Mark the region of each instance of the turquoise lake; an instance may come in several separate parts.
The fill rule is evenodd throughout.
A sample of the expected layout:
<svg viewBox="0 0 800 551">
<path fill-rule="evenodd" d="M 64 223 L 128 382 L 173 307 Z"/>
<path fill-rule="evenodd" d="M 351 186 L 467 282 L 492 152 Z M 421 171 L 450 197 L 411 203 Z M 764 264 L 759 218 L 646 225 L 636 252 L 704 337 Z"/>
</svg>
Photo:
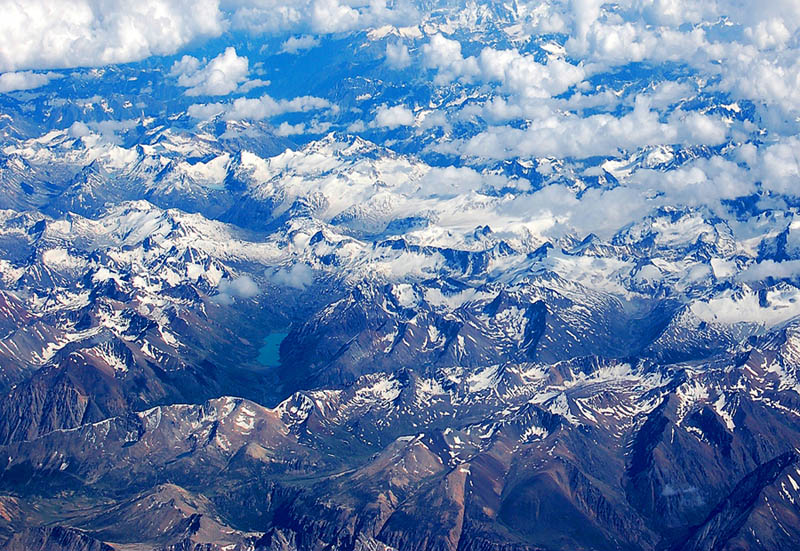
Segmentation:
<svg viewBox="0 0 800 551">
<path fill-rule="evenodd" d="M 266 336 L 263 341 L 257 360 L 260 364 L 266 367 L 276 367 L 280 365 L 280 344 L 288 334 L 287 332 L 273 332 Z"/>
</svg>

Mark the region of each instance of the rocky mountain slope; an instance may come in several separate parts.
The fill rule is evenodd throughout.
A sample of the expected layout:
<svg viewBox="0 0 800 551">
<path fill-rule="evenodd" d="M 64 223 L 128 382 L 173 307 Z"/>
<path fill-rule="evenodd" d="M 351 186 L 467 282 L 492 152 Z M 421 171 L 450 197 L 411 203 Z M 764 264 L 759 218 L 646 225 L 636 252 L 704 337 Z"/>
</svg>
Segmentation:
<svg viewBox="0 0 800 551">
<path fill-rule="evenodd" d="M 262 194 L 274 184 L 248 184 L 238 160 L 230 168 L 246 201 L 261 200 L 267 213 L 289 204 L 320 204 L 248 229 L 177 210 L 164 210 L 142 199 L 105 208 L 97 217 L 4 211 L 4 396 L 0 401 L 0 473 L 7 547 L 59 545 L 66 549 L 121 548 L 136 543 L 159 549 L 708 549 L 721 544 L 782 548 L 798 538 L 798 407 L 796 287 L 791 280 L 744 281 L 739 275 L 778 253 L 792 256 L 791 229 L 775 232 L 779 222 L 759 214 L 763 232 L 744 245 L 731 221 L 715 219 L 700 209 L 660 209 L 607 239 L 567 235 L 555 241 L 527 243 L 512 234 L 478 227 L 461 248 L 450 245 L 454 237 L 429 235 L 430 225 L 405 231 L 402 237 L 337 223 L 325 185 L 357 187 L 364 171 L 389 171 L 403 182 L 426 169 L 399 158 L 358 140 L 349 145 L 332 136 L 295 153 L 295 167 L 252 181 L 303 182 L 308 191 L 279 191 L 273 200 Z M 276 332 L 281 336 L 270 367 L 261 363 L 261 340 Z M 320 173 L 298 177 L 287 174 L 310 164 L 331 163 Z M 246 163 L 283 166 L 283 155 L 263 161 L 244 156 Z"/>
<path fill-rule="evenodd" d="M 86 8 L 89 15 L 112 10 L 76 44 L 85 62 L 17 60 L 18 50 L 0 46 L 0 411 L 0 551 L 775 551 L 794 548 L 800 540 L 800 217 L 796 77 L 800 13 L 787 1 L 745 10 L 749 2 L 400 2 L 198 2 L 173 22 L 173 0 L 152 0 L 146 17 L 119 2 Z M 155 16 L 178 32 L 198 13 L 215 25 L 150 43 L 162 25 L 137 26 Z M 147 55 L 122 55 L 129 42 L 94 50 L 95 42 L 137 36 Z M 67 32 L 48 32 L 49 56 L 81 22 Z M 130 33 L 95 31 L 112 20 Z"/>
</svg>

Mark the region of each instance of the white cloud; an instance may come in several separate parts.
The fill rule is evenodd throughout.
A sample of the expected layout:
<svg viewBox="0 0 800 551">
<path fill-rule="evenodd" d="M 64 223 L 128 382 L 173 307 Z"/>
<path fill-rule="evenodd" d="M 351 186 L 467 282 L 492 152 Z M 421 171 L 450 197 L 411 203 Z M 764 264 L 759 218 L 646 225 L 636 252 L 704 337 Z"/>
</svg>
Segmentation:
<svg viewBox="0 0 800 551">
<path fill-rule="evenodd" d="M 460 77 L 470 80 L 480 72 L 475 57 L 464 58 L 462 54 L 462 47 L 459 41 L 447 39 L 442 34 L 436 34 L 422 48 L 425 65 L 430 68 L 434 68 L 438 70 L 435 81 L 439 84 L 444 84 Z"/>
<path fill-rule="evenodd" d="M 48 84 L 52 80 L 58 78 L 62 78 L 62 75 L 50 72 L 46 73 L 35 73 L 31 71 L 24 71 L 20 72 L 11 72 L 0 75 L 0 93 L 6 93 L 10 92 L 34 89 Z"/>
<path fill-rule="evenodd" d="M 715 20 L 719 15 L 715 1 L 698 2 L 694 0 L 634 0 L 633 6 L 641 15 L 644 21 L 652 25 L 666 25 L 677 27 L 686 23 L 693 24 L 706 20 Z"/>
<path fill-rule="evenodd" d="M 761 50 L 766 50 L 784 47 L 790 39 L 792 34 L 786 26 L 783 20 L 777 18 L 773 18 L 768 20 L 760 21 L 756 26 L 747 28 L 744 34 Z"/>
<path fill-rule="evenodd" d="M 415 117 L 413 112 L 403 105 L 399 105 L 390 107 L 383 105 L 378 108 L 374 122 L 374 126 L 393 129 L 403 126 L 409 126 L 413 125 L 415 121 Z"/>
<path fill-rule="evenodd" d="M 384 24 L 393 24 L 408 25 L 419 20 L 419 14 L 410 1 L 391 2 L 391 8 L 385 0 L 222 0 L 221 7 L 229 14 L 232 27 L 257 33 L 306 32 L 326 34 L 380 26 Z"/>
<path fill-rule="evenodd" d="M 118 144 L 122 142 L 120 135 L 138 126 L 141 122 L 136 119 L 130 119 L 126 120 L 104 120 L 96 122 L 91 122 L 87 125 L 91 130 L 93 134 L 97 134 L 101 139 L 109 143 Z"/>
<path fill-rule="evenodd" d="M 738 280 L 746 282 L 762 281 L 767 278 L 771 277 L 777 279 L 788 279 L 800 276 L 800 260 L 791 260 L 780 262 L 776 262 L 772 260 L 766 260 L 751 265 L 736 276 Z"/>
<path fill-rule="evenodd" d="M 367 130 L 367 125 L 361 120 L 357 120 L 347 126 L 347 132 L 353 134 L 357 134 L 363 132 Z"/>
<path fill-rule="evenodd" d="M 401 42 L 388 42 L 386 48 L 386 63 L 391 67 L 397 69 L 404 69 L 411 65 L 411 59 L 408 48 L 406 45 Z"/>
<path fill-rule="evenodd" d="M 293 135 L 303 134 L 306 130 L 304 123 L 300 123 L 293 125 L 287 122 L 283 122 L 276 128 L 275 133 L 276 135 L 286 137 Z"/>
<path fill-rule="evenodd" d="M 686 100 L 692 99 L 696 94 L 696 87 L 686 82 L 665 81 L 655 85 L 652 90 L 646 93 L 650 99 L 650 105 L 656 109 L 662 109 Z"/>
<path fill-rule="evenodd" d="M 231 103 L 195 104 L 189 107 L 187 112 L 191 117 L 202 120 L 206 120 L 222 114 L 227 120 L 264 120 L 281 114 L 313 111 L 335 107 L 325 99 L 311 96 L 296 97 L 290 100 L 276 100 L 268 95 L 264 95 L 258 98 L 238 98 Z"/>
<path fill-rule="evenodd" d="M 171 54 L 197 38 L 220 35 L 224 27 L 223 16 L 218 7 L 218 0 L 58 0 L 3 1 L 2 8 L 3 16 L 0 20 L 0 71 L 15 71 L 20 69 L 92 66 L 135 61 L 157 54 Z"/>
<path fill-rule="evenodd" d="M 247 57 L 237 55 L 235 48 L 229 46 L 225 51 L 201 67 L 202 63 L 192 56 L 185 56 L 174 64 L 170 72 L 171 76 L 177 77 L 179 85 L 188 88 L 186 94 L 190 96 L 207 95 L 212 96 L 227 95 L 237 90 L 240 84 L 246 80 L 249 70 L 249 62 Z"/>
<path fill-rule="evenodd" d="M 295 54 L 301 51 L 308 50 L 314 48 L 320 44 L 319 38 L 308 35 L 303 35 L 299 36 L 292 36 L 282 43 L 280 52 L 284 53 Z"/>
<path fill-rule="evenodd" d="M 314 280 L 314 274 L 312 268 L 306 264 L 298 263 L 286 268 L 278 269 L 268 275 L 272 283 L 281 286 L 302 290 L 312 285 Z"/>
<path fill-rule="evenodd" d="M 463 57 L 461 43 L 438 34 L 432 37 L 422 49 L 427 67 L 437 69 L 436 81 L 441 84 L 457 79 L 469 82 L 480 80 L 499 83 L 504 90 L 523 98 L 547 98 L 564 92 L 571 86 L 582 81 L 585 76 L 584 69 L 558 58 L 552 58 L 545 64 L 538 63 L 532 55 L 525 55 L 514 49 L 499 50 L 485 47 L 477 57 Z"/>
<path fill-rule="evenodd" d="M 389 24 L 410 24 L 420 17 L 409 1 L 395 2 L 389 8 L 386 1 L 338 0 L 25 0 L 3 0 L 0 24 L 0 71 L 95 66 L 136 61 L 155 55 L 171 55 L 195 40 L 221 35 L 228 28 L 258 33 L 334 33 Z"/>
<path fill-rule="evenodd" d="M 494 127 L 470 139 L 463 145 L 456 143 L 455 147 L 459 151 L 473 156 L 503 159 L 516 156 L 557 157 L 569 157 L 582 158 L 601 155 L 616 155 L 622 150 L 632 150 L 649 145 L 672 144 L 697 145 L 717 145 L 725 141 L 728 133 L 727 127 L 721 119 L 693 112 L 687 113 L 676 111 L 663 123 L 658 112 L 650 108 L 650 99 L 643 95 L 639 95 L 634 110 L 620 117 L 607 114 L 598 114 L 586 117 L 551 110 L 542 105 L 526 130 L 509 127 Z"/>
<path fill-rule="evenodd" d="M 508 98 L 507 106 L 518 109 L 520 99 L 556 96 L 587 77 L 609 67 L 635 61 L 675 60 L 722 77 L 718 88 L 738 98 L 767 104 L 775 115 L 766 124 L 786 135 L 797 134 L 800 111 L 800 77 L 796 37 L 800 24 L 800 4 L 795 0 L 775 0 L 755 6 L 752 1 L 726 0 L 628 0 L 614 4 L 597 0 L 565 0 L 545 3 L 523 15 L 525 28 L 535 32 L 568 32 L 567 48 L 571 58 L 583 61 L 576 65 L 556 56 L 543 63 L 515 50 L 485 49 L 479 56 L 463 57 L 460 43 L 436 33 L 422 49 L 426 66 L 437 69 L 438 84 L 454 80 L 499 82 L 503 90 L 517 98 Z M 6 1 L 0 26 L 0 71 L 101 65 L 139 60 L 155 54 L 172 54 L 196 40 L 219 35 L 227 28 L 258 33 L 296 33 L 284 43 L 284 52 L 295 52 L 313 45 L 317 39 L 308 33 L 331 33 L 389 25 L 407 26 L 420 23 L 423 17 L 410 1 L 356 0 L 147 0 L 132 2 L 120 0 L 42 0 Z M 410 61 L 407 47 L 399 42 L 387 45 L 386 58 L 388 65 L 404 69 Z M 225 77 L 188 87 L 192 93 L 221 94 L 232 87 L 229 73 Z M 724 15 L 732 25 L 726 27 L 717 24 Z"/>
<path fill-rule="evenodd" d="M 311 26 L 315 31 L 324 33 L 339 32 L 353 29 L 359 27 L 360 12 L 345 3 L 340 3 L 339 0 L 315 0 L 311 6 Z"/>
<path fill-rule="evenodd" d="M 791 195 L 797 195 L 800 181 L 800 140 L 796 137 L 791 137 L 780 142 L 772 144 L 758 151 L 758 159 L 754 169 L 764 188 L 780 193 Z"/>
<path fill-rule="evenodd" d="M 265 87 L 270 85 L 271 81 L 259 79 L 252 79 L 248 80 L 239 86 L 237 91 L 240 93 L 245 93 L 253 89 Z"/>
<path fill-rule="evenodd" d="M 230 303 L 233 298 L 248 299 L 257 296 L 260 292 L 259 287 L 250 276 L 244 275 L 234 279 L 224 279 L 220 281 L 217 288 L 219 293 L 216 298 L 221 302 L 226 303 Z"/>
<path fill-rule="evenodd" d="M 331 107 L 330 103 L 326 100 L 311 96 L 305 96 L 287 100 L 275 100 L 267 95 L 257 98 L 239 98 L 235 100 L 227 114 L 227 118 L 234 120 L 243 119 L 261 120 L 285 113 L 314 111 Z"/>
<path fill-rule="evenodd" d="M 571 0 L 570 5 L 573 22 L 573 32 L 569 43 L 572 49 L 580 52 L 586 50 L 586 38 L 594 22 L 599 18 L 601 11 L 602 0 Z"/>
<path fill-rule="evenodd" d="M 800 56 L 798 50 L 792 50 L 768 56 L 761 55 L 754 46 L 731 46 L 727 53 L 729 58 L 721 69 L 722 75 L 721 89 L 729 91 L 736 97 L 762 102 L 779 118 L 796 119 L 800 113 Z M 779 121 L 764 121 L 768 123 L 780 125 Z M 796 127 L 792 126 L 789 133 L 796 133 Z"/>
<path fill-rule="evenodd" d="M 209 120 L 226 112 L 229 106 L 222 103 L 213 103 L 209 104 L 194 104 L 189 106 L 187 110 L 188 116 L 200 120 Z"/>
<path fill-rule="evenodd" d="M 419 126 L 421 130 L 426 130 L 439 127 L 449 130 L 451 129 L 447 116 L 444 112 L 434 110 L 420 113 L 420 117 Z"/>
<path fill-rule="evenodd" d="M 550 59 L 546 65 L 536 62 L 532 56 L 520 54 L 517 50 L 497 50 L 490 48 L 484 48 L 479 57 L 479 64 L 483 77 L 492 81 L 500 82 L 506 90 L 524 97 L 544 98 L 559 94 L 567 90 L 571 86 L 583 80 L 585 74 L 582 67 L 576 66 L 558 58 Z"/>
<path fill-rule="evenodd" d="M 716 88 L 738 99 L 753 100 L 757 105 L 766 104 L 769 110 L 768 119 L 764 123 L 772 130 L 789 136 L 798 132 L 797 120 L 800 112 L 800 58 L 796 33 L 800 30 L 800 3 L 795 0 L 776 0 L 766 3 L 731 0 L 631 0 L 619 3 L 607 3 L 600 0 L 571 0 L 567 14 L 572 21 L 572 29 L 565 47 L 572 57 L 583 60 L 587 70 L 595 74 L 614 66 L 640 61 L 652 62 L 675 61 L 691 66 L 708 75 L 718 75 L 723 78 Z"/>
<path fill-rule="evenodd" d="M 420 179 L 418 195 L 422 197 L 439 199 L 461 197 L 484 188 L 495 188 L 514 187 L 525 191 L 530 185 L 528 181 L 510 180 L 504 176 L 491 174 L 483 174 L 467 167 L 456 167 L 450 166 L 441 168 L 435 167 L 431 169 Z"/>
<path fill-rule="evenodd" d="M 88 136 L 91 134 L 91 129 L 84 123 L 79 121 L 75 121 L 70 127 L 68 131 L 70 136 L 76 138 L 80 138 Z"/>
<path fill-rule="evenodd" d="M 714 156 L 708 159 L 698 159 L 682 167 L 665 172 L 647 169 L 641 169 L 632 175 L 628 184 L 641 188 L 642 193 L 652 195 L 656 193 L 664 194 L 663 200 L 668 203 L 695 206 L 704 205 L 715 206 L 721 199 L 732 199 L 750 194 L 756 191 L 755 184 L 751 175 L 736 163 L 719 156 Z"/>
<path fill-rule="evenodd" d="M 234 0 L 223 0 L 223 7 L 231 14 L 230 19 L 233 27 L 255 33 L 273 33 L 288 32 L 306 26 L 307 16 L 306 10 L 308 2 L 297 2 L 293 3 L 267 0 L 260 2 L 245 0 L 240 1 Z"/>
</svg>

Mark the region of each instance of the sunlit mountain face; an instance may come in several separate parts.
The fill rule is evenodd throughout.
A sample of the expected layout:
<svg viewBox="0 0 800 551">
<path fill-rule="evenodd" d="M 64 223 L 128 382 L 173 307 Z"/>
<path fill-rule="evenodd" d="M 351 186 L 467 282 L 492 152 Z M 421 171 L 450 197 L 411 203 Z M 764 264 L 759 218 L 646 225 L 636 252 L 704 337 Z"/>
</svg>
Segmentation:
<svg viewBox="0 0 800 551">
<path fill-rule="evenodd" d="M 796 0 L 568 0 L 469 2 L 438 0 L 0 0 L 0 551 L 785 551 L 800 547 L 800 5 Z"/>
</svg>

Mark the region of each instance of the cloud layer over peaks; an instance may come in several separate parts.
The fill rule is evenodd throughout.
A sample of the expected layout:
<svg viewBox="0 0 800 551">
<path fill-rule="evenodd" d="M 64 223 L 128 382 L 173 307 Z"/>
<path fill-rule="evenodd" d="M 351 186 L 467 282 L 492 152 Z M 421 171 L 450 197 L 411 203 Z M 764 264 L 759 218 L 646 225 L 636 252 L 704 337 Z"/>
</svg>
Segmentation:
<svg viewBox="0 0 800 551">
<path fill-rule="evenodd" d="M 391 9 L 382 1 L 365 2 L 350 0 L 172 0 L 0 0 L 0 6 L 3 16 L 0 20 L 0 72 L 9 71 L 96 66 L 137 61 L 153 55 L 171 55 L 197 39 L 219 36 L 227 29 L 248 31 L 254 33 L 281 33 L 294 32 L 335 33 L 406 20 L 417 11 L 401 2 Z M 287 43 L 288 49 L 302 49 L 309 42 Z"/>
<path fill-rule="evenodd" d="M 3 0 L 0 5 L 3 16 L 0 20 L 0 71 L 15 71 L 21 69 L 78 67 L 130 62 L 159 54 L 172 54 L 196 38 L 220 35 L 223 30 L 223 16 L 219 9 L 218 0 L 139 0 L 134 2 L 123 0 L 32 0 L 19 1 Z"/>
<path fill-rule="evenodd" d="M 242 83 L 247 79 L 249 64 L 247 57 L 238 56 L 234 47 L 228 47 L 225 51 L 204 65 L 200 60 L 191 56 L 185 56 L 173 65 L 170 75 L 177 77 L 179 85 L 188 88 L 186 94 L 191 96 L 206 95 L 216 96 L 229 94 L 237 90 Z"/>
<path fill-rule="evenodd" d="M 418 17 L 418 13 L 409 0 L 404 0 L 389 2 L 385 0 L 256 0 L 222 0 L 221 7 L 229 14 L 232 27 L 257 33 L 306 32 L 321 34 L 334 33 L 379 26 L 385 24 L 407 24 Z"/>
<path fill-rule="evenodd" d="M 449 39 L 436 33 L 423 48 L 425 62 L 428 67 L 437 69 L 436 82 L 444 83 L 457 79 L 468 81 L 480 80 L 501 83 L 504 90 L 524 97 L 535 97 L 544 98 L 559 94 L 584 79 L 585 74 L 583 68 L 559 59 L 552 59 L 546 64 L 537 63 L 532 55 L 524 55 L 514 49 L 499 50 L 490 47 L 484 48 L 477 57 L 463 57 L 461 44 L 457 41 Z"/>
<path fill-rule="evenodd" d="M 31 71 L 22 71 L 20 72 L 10 72 L 0 75 L 0 93 L 5 93 L 15 91 L 36 89 L 47 84 L 53 79 L 63 76 L 55 73 L 35 73 Z"/>
<path fill-rule="evenodd" d="M 220 115 L 229 120 L 262 120 L 288 113 L 299 113 L 326 109 L 332 107 L 331 103 L 321 98 L 310 96 L 297 97 L 290 100 L 283 99 L 276 100 L 266 94 L 256 98 L 247 98 L 241 97 L 229 103 L 196 104 L 189 107 L 188 113 L 191 117 L 202 120 L 209 119 Z"/>
</svg>

